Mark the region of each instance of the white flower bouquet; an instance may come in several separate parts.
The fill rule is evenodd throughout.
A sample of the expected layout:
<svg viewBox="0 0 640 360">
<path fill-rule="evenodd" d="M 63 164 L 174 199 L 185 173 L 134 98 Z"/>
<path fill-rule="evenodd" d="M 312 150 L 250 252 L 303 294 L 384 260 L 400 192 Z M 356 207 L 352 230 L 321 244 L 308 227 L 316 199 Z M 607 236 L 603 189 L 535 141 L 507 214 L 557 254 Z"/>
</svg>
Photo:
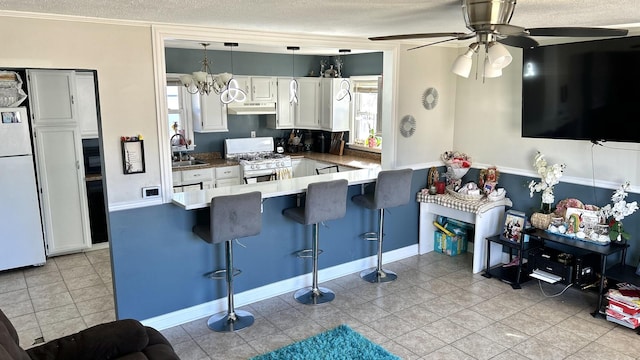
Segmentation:
<svg viewBox="0 0 640 360">
<path fill-rule="evenodd" d="M 553 191 L 553 187 L 558 184 L 566 166 L 565 164 L 556 164 L 549 166 L 542 153 L 538 151 L 534 158 L 534 165 L 540 177 L 540 181 L 536 182 L 535 179 L 531 181 L 528 186 L 530 190 L 530 197 L 533 197 L 533 194 L 537 192 L 542 192 L 542 201 L 543 207 L 549 207 L 549 210 L 555 199 Z"/>
</svg>

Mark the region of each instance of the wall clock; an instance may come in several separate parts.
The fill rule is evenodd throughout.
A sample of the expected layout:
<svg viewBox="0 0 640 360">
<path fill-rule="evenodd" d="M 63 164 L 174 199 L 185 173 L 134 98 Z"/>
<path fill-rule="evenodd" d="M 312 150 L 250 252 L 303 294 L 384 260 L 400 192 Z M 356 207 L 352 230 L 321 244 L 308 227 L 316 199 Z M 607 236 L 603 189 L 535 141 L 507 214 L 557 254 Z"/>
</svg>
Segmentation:
<svg viewBox="0 0 640 360">
<path fill-rule="evenodd" d="M 438 96 L 439 98 L 438 92 L 435 88 L 431 87 L 427 89 L 426 89 L 424 93 L 423 92 L 422 101 L 423 107 L 428 110 L 435 108 L 438 102 Z"/>
<path fill-rule="evenodd" d="M 400 132 L 403 137 L 407 138 L 413 135 L 416 129 L 416 121 L 414 117 L 410 115 L 406 115 L 401 119 L 400 126 Z"/>
</svg>

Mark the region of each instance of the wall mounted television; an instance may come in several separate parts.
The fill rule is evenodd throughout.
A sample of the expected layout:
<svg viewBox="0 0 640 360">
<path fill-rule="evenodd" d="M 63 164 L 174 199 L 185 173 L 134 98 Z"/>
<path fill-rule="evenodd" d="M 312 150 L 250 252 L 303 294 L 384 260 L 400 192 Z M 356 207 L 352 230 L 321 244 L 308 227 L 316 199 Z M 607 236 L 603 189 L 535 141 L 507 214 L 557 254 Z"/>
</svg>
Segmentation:
<svg viewBox="0 0 640 360">
<path fill-rule="evenodd" d="M 625 37 L 619 38 L 544 46 L 523 50 L 522 107 L 522 137 L 601 141 L 640 142 L 640 132 L 633 130 L 633 125 L 640 121 L 640 37 Z"/>
</svg>

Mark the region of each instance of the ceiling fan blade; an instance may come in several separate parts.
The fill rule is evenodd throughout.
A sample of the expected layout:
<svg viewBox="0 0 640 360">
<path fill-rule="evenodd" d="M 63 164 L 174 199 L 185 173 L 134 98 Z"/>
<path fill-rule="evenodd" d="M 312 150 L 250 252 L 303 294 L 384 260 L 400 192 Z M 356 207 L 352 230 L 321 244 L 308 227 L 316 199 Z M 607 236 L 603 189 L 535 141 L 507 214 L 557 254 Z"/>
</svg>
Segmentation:
<svg viewBox="0 0 640 360">
<path fill-rule="evenodd" d="M 540 44 L 535 40 L 527 36 L 508 36 L 498 39 L 497 41 L 502 44 L 520 48 L 536 48 Z"/>
<path fill-rule="evenodd" d="M 555 36 L 578 37 L 596 37 L 619 36 L 625 36 L 628 34 L 628 30 L 624 29 L 600 28 L 580 27 L 548 27 L 544 28 L 532 28 L 527 30 L 531 36 Z"/>
<path fill-rule="evenodd" d="M 449 38 L 451 39 L 447 39 L 422 45 L 421 45 L 407 49 L 407 51 L 409 51 L 437 44 L 451 41 L 456 40 L 460 40 L 455 38 Z"/>
<path fill-rule="evenodd" d="M 453 32 L 451 33 L 430 33 L 414 34 L 394 35 L 388 36 L 370 37 L 369 40 L 377 41 L 380 40 L 394 40 L 413 39 L 428 38 L 451 37 L 458 39 L 462 39 L 469 34 Z"/>
</svg>

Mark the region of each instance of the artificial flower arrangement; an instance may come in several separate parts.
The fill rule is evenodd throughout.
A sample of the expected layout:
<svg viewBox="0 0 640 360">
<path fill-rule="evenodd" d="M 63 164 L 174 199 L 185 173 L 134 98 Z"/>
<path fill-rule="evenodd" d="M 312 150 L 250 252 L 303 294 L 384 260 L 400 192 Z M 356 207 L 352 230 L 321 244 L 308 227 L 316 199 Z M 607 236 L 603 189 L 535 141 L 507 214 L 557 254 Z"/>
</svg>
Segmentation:
<svg viewBox="0 0 640 360">
<path fill-rule="evenodd" d="M 447 170 L 445 174 L 447 181 L 447 185 L 452 186 L 454 191 L 460 188 L 462 178 L 468 171 L 471 168 L 472 160 L 470 156 L 464 153 L 456 151 L 445 151 L 441 156 L 441 160 L 445 163 Z"/>
<path fill-rule="evenodd" d="M 609 229 L 609 236 L 612 241 L 616 240 L 618 241 L 627 240 L 630 238 L 630 234 L 623 230 L 622 221 L 626 216 L 632 215 L 638 208 L 638 205 L 636 201 L 629 203 L 625 200 L 628 195 L 627 191 L 631 184 L 627 181 L 618 188 L 611 197 L 612 203 L 600 208 L 599 213 L 602 218 L 608 223 Z"/>
<path fill-rule="evenodd" d="M 556 164 L 549 166 L 542 153 L 538 151 L 534 158 L 534 166 L 540 177 L 539 183 L 534 180 L 531 181 L 528 186 L 530 190 L 530 197 L 533 197 L 534 192 L 542 192 L 542 207 L 545 212 L 550 212 L 551 206 L 555 200 L 553 191 L 553 187 L 558 184 L 561 177 L 566 166 L 565 164 Z"/>
</svg>

